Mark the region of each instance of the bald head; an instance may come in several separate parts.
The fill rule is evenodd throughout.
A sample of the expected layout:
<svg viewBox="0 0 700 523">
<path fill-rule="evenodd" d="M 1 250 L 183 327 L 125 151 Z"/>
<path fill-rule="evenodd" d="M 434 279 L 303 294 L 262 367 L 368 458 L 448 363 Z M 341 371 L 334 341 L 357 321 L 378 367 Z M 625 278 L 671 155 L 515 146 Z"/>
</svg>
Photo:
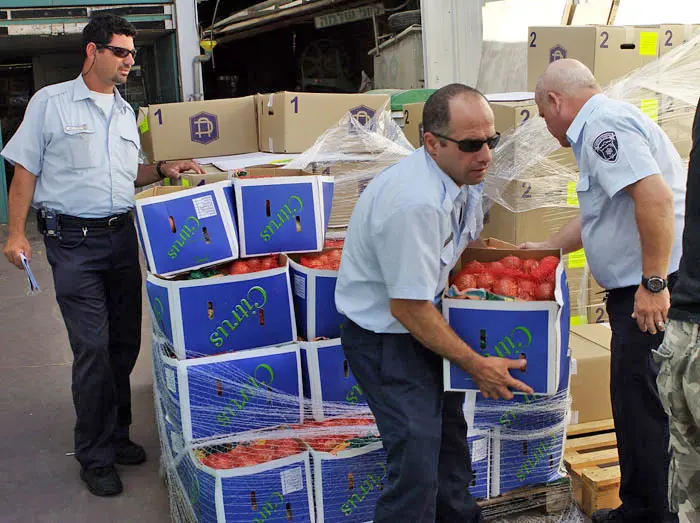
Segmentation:
<svg viewBox="0 0 700 523">
<path fill-rule="evenodd" d="M 563 59 L 552 62 L 544 73 L 539 78 L 537 83 L 535 92 L 536 102 L 539 104 L 547 101 L 547 92 L 553 92 L 566 97 L 577 98 L 581 97 L 587 99 L 602 91 L 590 69 L 577 60 L 571 59 Z"/>
</svg>

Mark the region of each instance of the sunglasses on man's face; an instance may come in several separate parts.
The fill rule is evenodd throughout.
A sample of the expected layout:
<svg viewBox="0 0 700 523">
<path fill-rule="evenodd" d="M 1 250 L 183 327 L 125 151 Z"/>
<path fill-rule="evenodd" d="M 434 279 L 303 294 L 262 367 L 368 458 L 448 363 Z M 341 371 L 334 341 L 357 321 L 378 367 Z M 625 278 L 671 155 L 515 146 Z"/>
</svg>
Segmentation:
<svg viewBox="0 0 700 523">
<path fill-rule="evenodd" d="M 432 132 L 432 134 L 437 137 L 449 141 L 456 143 L 461 152 L 470 153 L 479 152 L 485 143 L 489 149 L 494 149 L 498 144 L 500 140 L 500 133 L 498 132 L 493 136 L 484 140 L 470 139 L 456 140 L 446 136 Z"/>
<path fill-rule="evenodd" d="M 131 49 L 103 44 L 96 44 L 97 49 L 107 49 L 111 51 L 116 57 L 121 58 L 125 58 L 130 54 L 135 60 L 137 53 L 137 49 Z"/>
</svg>

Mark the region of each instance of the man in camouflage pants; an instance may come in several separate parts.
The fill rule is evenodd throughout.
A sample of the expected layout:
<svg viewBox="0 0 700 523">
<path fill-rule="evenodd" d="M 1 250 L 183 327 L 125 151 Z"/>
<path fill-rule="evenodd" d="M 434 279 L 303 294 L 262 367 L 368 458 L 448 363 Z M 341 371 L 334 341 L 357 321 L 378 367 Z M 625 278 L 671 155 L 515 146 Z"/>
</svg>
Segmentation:
<svg viewBox="0 0 700 523">
<path fill-rule="evenodd" d="M 693 127 L 693 146 L 691 151 L 687 183 L 685 227 L 683 237 L 683 256 L 681 260 L 678 280 L 672 292 L 669 321 L 663 343 L 654 354 L 655 361 L 661 365 L 657 381 L 661 401 L 670 419 L 670 447 L 672 456 L 669 471 L 669 503 L 671 511 L 677 511 L 680 522 L 700 522 L 700 278 L 700 106 L 696 111 Z"/>
</svg>

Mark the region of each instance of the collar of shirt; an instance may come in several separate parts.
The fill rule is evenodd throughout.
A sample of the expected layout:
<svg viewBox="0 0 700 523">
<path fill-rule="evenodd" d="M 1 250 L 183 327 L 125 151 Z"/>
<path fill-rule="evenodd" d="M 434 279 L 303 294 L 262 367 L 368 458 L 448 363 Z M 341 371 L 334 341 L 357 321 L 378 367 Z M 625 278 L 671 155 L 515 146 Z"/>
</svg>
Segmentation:
<svg viewBox="0 0 700 523">
<path fill-rule="evenodd" d="M 450 213 L 463 192 L 468 194 L 468 185 L 461 188 L 454 182 L 454 180 L 441 169 L 427 151 L 424 151 L 427 164 L 431 173 L 435 175 L 442 184 L 447 198 L 442 204 L 449 203 L 449 208 L 445 208 Z M 463 199 L 466 196 L 462 196 Z"/>
<path fill-rule="evenodd" d="M 90 91 L 81 74 L 74 80 L 73 87 L 73 101 L 78 101 L 91 98 Z M 125 112 L 128 105 L 126 101 L 121 96 L 118 89 L 114 88 L 115 102 L 118 108 Z"/>
<path fill-rule="evenodd" d="M 567 131 L 567 137 L 570 143 L 577 143 L 583 130 L 583 129 L 589 118 L 598 106 L 607 99 L 606 95 L 599 93 L 590 98 L 582 107 Z"/>
</svg>

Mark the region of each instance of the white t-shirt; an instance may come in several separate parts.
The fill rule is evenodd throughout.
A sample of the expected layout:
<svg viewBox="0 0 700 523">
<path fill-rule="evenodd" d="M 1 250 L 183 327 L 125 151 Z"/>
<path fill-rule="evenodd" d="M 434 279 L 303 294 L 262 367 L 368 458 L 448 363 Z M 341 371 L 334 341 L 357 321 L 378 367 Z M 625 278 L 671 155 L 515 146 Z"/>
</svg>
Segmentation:
<svg viewBox="0 0 700 523">
<path fill-rule="evenodd" d="M 92 98 L 101 109 L 107 118 L 108 120 L 110 117 L 115 98 L 113 92 L 108 94 L 91 91 L 90 90 L 90 94 Z"/>
</svg>

